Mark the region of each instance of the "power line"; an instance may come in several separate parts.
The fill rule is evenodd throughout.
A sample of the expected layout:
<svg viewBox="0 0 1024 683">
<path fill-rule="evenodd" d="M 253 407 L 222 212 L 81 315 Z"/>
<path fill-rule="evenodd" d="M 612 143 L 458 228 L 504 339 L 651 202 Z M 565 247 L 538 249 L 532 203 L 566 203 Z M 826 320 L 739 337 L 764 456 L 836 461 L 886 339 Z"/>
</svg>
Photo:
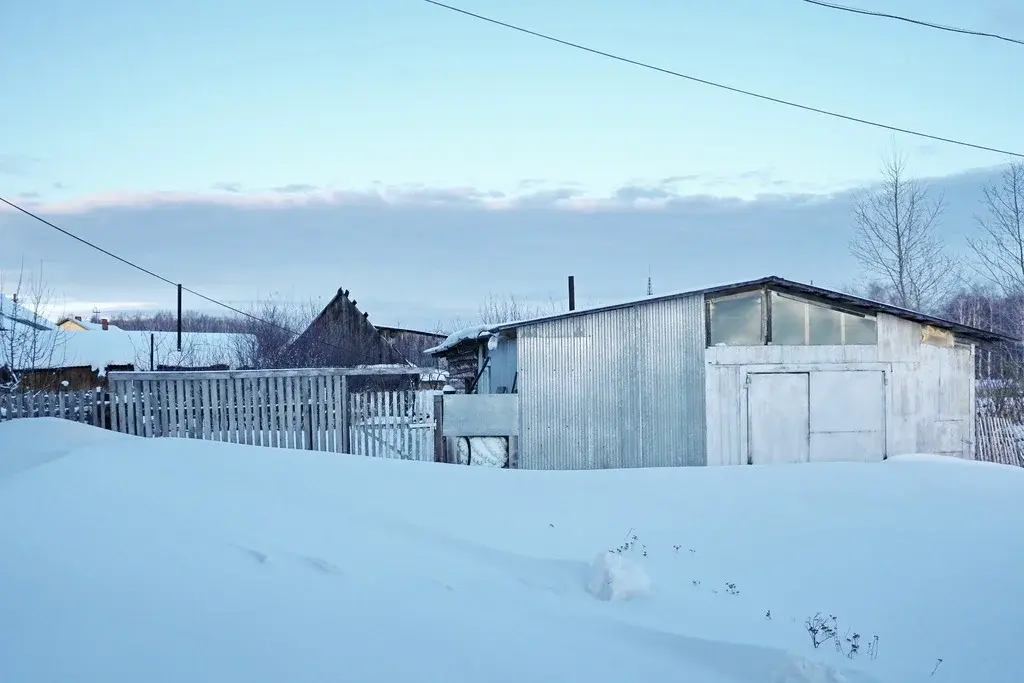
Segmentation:
<svg viewBox="0 0 1024 683">
<path fill-rule="evenodd" d="M 0 196 L 0 201 L 12 208 L 52 228 L 73 239 L 146 274 L 162 281 L 176 287 L 177 284 L 168 279 L 117 255 L 101 247 L 58 226 L 36 214 Z"/>
<path fill-rule="evenodd" d="M 617 61 L 745 96 L 872 127 L 954 145 L 1016 157 L 1024 158 L 1024 153 L 1016 152 L 922 132 L 840 113 L 766 95 L 712 81 L 586 46 L 472 12 L 433 0 L 422 0 L 429 4 L 482 21 L 575 49 Z"/>
<path fill-rule="evenodd" d="M 916 25 L 954 33 L 994 39 L 1016 44 L 1024 45 L 1024 40 L 1009 37 L 998 34 L 938 24 L 884 12 L 864 9 L 817 0 L 803 0 L 804 2 L 824 8 L 867 16 L 896 20 Z"/>
<path fill-rule="evenodd" d="M 169 279 L 114 253 L 59 226 L 31 211 L 1 196 L 0 202 L 45 225 L 83 244 L 143 273 L 175 287 L 180 285 Z M 201 299 L 259 323 L 277 328 L 290 334 L 297 339 L 301 334 L 283 325 L 269 321 L 182 285 L 181 289 Z M 338 350 L 345 351 L 343 347 L 333 344 L 318 338 L 313 338 L 313 341 Z"/>
</svg>

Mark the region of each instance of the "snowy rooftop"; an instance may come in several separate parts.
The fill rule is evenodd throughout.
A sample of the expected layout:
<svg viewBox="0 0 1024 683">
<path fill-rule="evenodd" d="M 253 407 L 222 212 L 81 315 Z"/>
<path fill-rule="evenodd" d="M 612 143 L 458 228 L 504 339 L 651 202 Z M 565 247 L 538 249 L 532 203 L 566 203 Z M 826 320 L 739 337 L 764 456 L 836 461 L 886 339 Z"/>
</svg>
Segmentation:
<svg viewBox="0 0 1024 683">
<path fill-rule="evenodd" d="M 424 350 L 424 353 L 430 355 L 437 355 L 453 348 L 465 342 L 481 339 L 485 339 L 492 335 L 494 331 L 498 329 L 499 325 L 477 325 L 457 331 L 449 335 L 441 344 Z"/>
<path fill-rule="evenodd" d="M 1013 574 L 1024 559 L 1024 537 L 1019 528 L 1024 469 L 939 458 L 894 458 L 887 462 L 704 468 L 523 472 L 254 447 L 189 439 L 144 439 L 45 418 L 0 422 L 0 681 L 320 683 L 335 680 L 374 683 L 577 681 L 596 683 L 691 681 L 699 683 L 1020 683 L 1024 586 Z"/>
<path fill-rule="evenodd" d="M 52 321 L 34 312 L 20 303 L 15 303 L 12 297 L 6 294 L 0 293 L 0 330 L 5 330 L 10 328 L 12 322 L 16 324 L 30 325 L 34 328 L 45 329 L 52 329 L 56 327 Z"/>
<path fill-rule="evenodd" d="M 127 331 L 136 350 L 134 365 L 137 370 L 150 370 L 150 357 L 151 335 L 154 353 L 154 364 L 181 367 L 208 367 L 218 365 L 226 365 L 233 369 L 239 367 L 255 348 L 256 340 L 255 335 L 238 333 L 222 333 L 182 332 L 182 352 L 177 351 L 177 332 Z"/>
<path fill-rule="evenodd" d="M 112 365 L 117 366 L 134 365 L 136 356 L 136 348 L 129 334 L 121 329 L 112 329 L 100 332 L 86 331 L 72 331 L 56 329 L 46 334 L 52 335 L 53 355 L 50 363 L 52 367 L 71 367 L 88 366 L 99 372 L 105 371 L 106 367 Z"/>
<path fill-rule="evenodd" d="M 95 323 L 88 320 L 69 317 L 65 317 L 58 321 L 58 325 L 67 322 L 73 322 L 89 331 L 104 331 L 103 328 L 102 323 Z M 120 330 L 121 328 L 108 323 L 108 330 Z"/>
</svg>

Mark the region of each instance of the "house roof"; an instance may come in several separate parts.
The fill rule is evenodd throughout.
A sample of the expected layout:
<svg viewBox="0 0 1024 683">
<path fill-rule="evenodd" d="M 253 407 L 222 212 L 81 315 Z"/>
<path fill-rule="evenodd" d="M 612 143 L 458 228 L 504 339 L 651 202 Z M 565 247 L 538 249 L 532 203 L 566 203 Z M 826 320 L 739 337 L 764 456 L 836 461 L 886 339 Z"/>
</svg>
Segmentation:
<svg viewBox="0 0 1024 683">
<path fill-rule="evenodd" d="M 0 292 L 0 330 L 6 329 L 5 322 L 25 325 L 40 330 L 49 330 L 55 327 L 53 322 L 15 302 L 12 298 Z"/>
<path fill-rule="evenodd" d="M 136 349 L 129 335 L 122 330 L 110 331 L 103 333 L 93 333 L 85 331 L 54 328 L 47 330 L 41 330 L 30 338 L 26 337 L 23 343 L 32 343 L 38 350 L 29 367 L 18 367 L 17 370 L 51 370 L 60 368 L 89 367 L 98 372 L 104 372 L 108 366 L 127 366 L 135 364 Z"/>
<path fill-rule="evenodd" d="M 444 339 L 449 335 L 445 333 L 431 332 L 400 327 L 388 326 L 383 326 L 375 325 L 377 330 L 384 333 L 404 333 L 439 339 Z"/>
<path fill-rule="evenodd" d="M 461 330 L 451 335 L 441 344 L 424 352 L 431 355 L 439 355 L 461 345 L 488 337 L 503 330 L 510 330 L 546 322 L 631 307 L 638 305 L 698 295 L 710 296 L 723 295 L 768 287 L 780 292 L 821 300 L 869 314 L 882 313 L 951 331 L 958 336 L 977 341 L 990 342 L 1017 342 L 1021 340 L 1004 333 L 973 327 L 903 308 L 775 276 L 769 276 L 756 279 L 710 286 L 657 296 L 652 296 L 529 319 L 498 324 L 477 326 Z"/>
<path fill-rule="evenodd" d="M 58 320 L 57 326 L 62 325 L 67 322 L 73 323 L 89 331 L 102 331 L 119 330 L 122 329 L 108 322 L 108 329 L 104 330 L 101 323 L 94 323 L 88 320 L 65 316 Z"/>
<path fill-rule="evenodd" d="M 154 355 L 154 361 L 156 365 L 183 367 L 205 367 L 219 365 L 225 365 L 235 369 L 248 350 L 255 348 L 256 338 L 254 334 L 207 332 L 182 332 L 182 352 L 177 351 L 177 333 L 165 331 L 140 331 L 132 330 L 125 332 L 132 340 L 135 350 L 134 365 L 137 370 L 157 370 L 150 366 L 151 338 Z"/>
</svg>

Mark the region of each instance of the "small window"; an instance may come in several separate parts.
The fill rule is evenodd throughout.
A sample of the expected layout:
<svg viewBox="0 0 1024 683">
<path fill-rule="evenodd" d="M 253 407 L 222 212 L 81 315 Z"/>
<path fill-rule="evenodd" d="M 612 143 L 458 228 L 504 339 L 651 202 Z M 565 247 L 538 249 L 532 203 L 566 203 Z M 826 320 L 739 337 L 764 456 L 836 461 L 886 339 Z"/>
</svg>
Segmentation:
<svg viewBox="0 0 1024 683">
<path fill-rule="evenodd" d="M 772 292 L 771 341 L 772 345 L 874 345 L 877 341 L 876 322 L 874 318 L 863 316 Z"/>
<path fill-rule="evenodd" d="M 711 300 L 708 304 L 708 312 L 710 331 L 709 345 L 752 346 L 765 344 L 762 329 L 762 291 L 755 291 Z"/>
</svg>

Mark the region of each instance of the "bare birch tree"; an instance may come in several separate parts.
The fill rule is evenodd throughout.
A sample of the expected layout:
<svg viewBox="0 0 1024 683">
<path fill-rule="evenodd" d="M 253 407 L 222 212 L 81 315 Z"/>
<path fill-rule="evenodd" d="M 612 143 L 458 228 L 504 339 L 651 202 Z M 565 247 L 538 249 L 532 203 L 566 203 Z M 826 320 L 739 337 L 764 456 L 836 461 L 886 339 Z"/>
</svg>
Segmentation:
<svg viewBox="0 0 1024 683">
<path fill-rule="evenodd" d="M 38 277 L 26 277 L 23 266 L 12 283 L 8 284 L 5 274 L 0 273 L 0 389 L 14 391 L 20 387 L 22 374 L 26 371 L 59 368 L 63 361 L 63 350 L 62 337 L 45 315 L 51 305 L 53 293 L 44 283 L 41 269 Z"/>
<path fill-rule="evenodd" d="M 947 253 L 937 232 L 944 206 L 942 197 L 932 198 L 927 187 L 922 182 L 910 178 L 906 169 L 906 159 L 895 150 L 882 163 L 882 183 L 858 197 L 853 214 L 855 230 L 849 250 L 869 276 L 886 294 L 891 303 L 909 309 L 924 311 L 934 310 L 950 294 L 957 283 L 957 261 Z"/>
<path fill-rule="evenodd" d="M 1024 295 L 1024 162 L 1014 162 L 1005 168 L 997 182 L 983 188 L 984 213 L 976 217 L 979 235 L 968 238 L 968 243 L 975 256 L 974 266 L 979 275 L 998 289 L 1003 296 Z"/>
</svg>

